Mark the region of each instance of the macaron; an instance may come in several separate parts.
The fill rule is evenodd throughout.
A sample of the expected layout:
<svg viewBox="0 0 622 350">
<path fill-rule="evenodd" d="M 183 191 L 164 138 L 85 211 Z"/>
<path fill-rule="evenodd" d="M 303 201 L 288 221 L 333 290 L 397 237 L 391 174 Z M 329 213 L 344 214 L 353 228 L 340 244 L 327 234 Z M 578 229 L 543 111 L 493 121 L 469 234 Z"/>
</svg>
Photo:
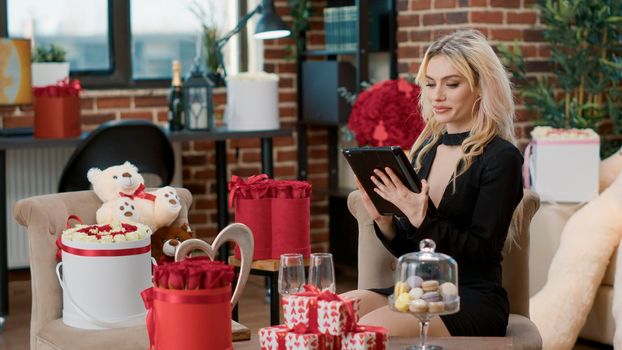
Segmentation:
<svg viewBox="0 0 622 350">
<path fill-rule="evenodd" d="M 440 313 L 444 311 L 445 310 L 445 306 L 443 302 L 431 302 L 429 303 L 428 304 L 428 312 L 433 313 Z"/>
<path fill-rule="evenodd" d="M 419 299 L 418 299 L 411 302 L 409 307 L 409 311 L 416 313 L 424 313 L 428 311 L 428 304 L 425 300 Z"/>
<path fill-rule="evenodd" d="M 412 276 L 408 277 L 407 282 L 408 286 L 411 288 L 416 288 L 421 287 L 423 280 L 421 277 L 414 275 L 416 276 Z"/>
<path fill-rule="evenodd" d="M 420 288 L 412 288 L 409 292 L 409 294 L 412 300 L 419 299 L 424 293 L 424 291 Z"/>
<path fill-rule="evenodd" d="M 439 287 L 439 282 L 436 280 L 428 280 L 422 282 L 421 287 L 425 292 L 433 291 L 437 291 Z"/>
<path fill-rule="evenodd" d="M 397 296 L 401 295 L 403 293 L 408 293 L 409 289 L 407 283 L 402 281 L 399 281 L 395 284 L 394 289 L 394 295 Z"/>
<path fill-rule="evenodd" d="M 446 282 L 440 285 L 440 290 L 441 294 L 445 297 L 447 296 L 458 295 L 458 290 L 457 286 L 450 282 Z"/>
<path fill-rule="evenodd" d="M 428 302 L 437 302 L 442 300 L 440 293 L 436 292 L 425 292 L 420 298 Z"/>
<path fill-rule="evenodd" d="M 394 305 L 396 310 L 403 312 L 405 312 L 409 310 L 410 296 L 406 293 L 401 293 L 397 298 Z"/>
</svg>

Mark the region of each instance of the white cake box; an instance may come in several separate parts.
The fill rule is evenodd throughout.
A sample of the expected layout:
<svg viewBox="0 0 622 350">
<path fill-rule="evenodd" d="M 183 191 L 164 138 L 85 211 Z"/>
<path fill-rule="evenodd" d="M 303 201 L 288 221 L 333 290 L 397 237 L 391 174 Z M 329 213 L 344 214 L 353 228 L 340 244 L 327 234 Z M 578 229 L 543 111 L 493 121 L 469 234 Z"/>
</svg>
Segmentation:
<svg viewBox="0 0 622 350">
<path fill-rule="evenodd" d="M 586 202 L 597 196 L 599 187 L 600 138 L 592 129 L 555 129 L 548 127 L 537 127 L 532 132 L 532 141 L 525 151 L 524 179 L 526 188 L 530 188 L 538 193 L 542 201 L 551 202 L 569 203 Z"/>
<path fill-rule="evenodd" d="M 97 329 L 120 328 L 145 324 L 146 312 L 140 293 L 151 286 L 152 266 L 150 236 L 136 241 L 117 243 L 87 243 L 62 239 L 62 261 L 57 265 L 56 272 L 63 291 L 63 322 L 69 326 L 84 329 Z"/>
<path fill-rule="evenodd" d="M 263 73 L 241 73 L 235 76 L 229 76 L 227 79 L 227 104 L 225 114 L 225 122 L 229 130 L 245 131 L 258 130 L 270 130 L 280 128 L 279 115 L 279 103 L 278 88 L 279 78 L 277 74 Z"/>
</svg>

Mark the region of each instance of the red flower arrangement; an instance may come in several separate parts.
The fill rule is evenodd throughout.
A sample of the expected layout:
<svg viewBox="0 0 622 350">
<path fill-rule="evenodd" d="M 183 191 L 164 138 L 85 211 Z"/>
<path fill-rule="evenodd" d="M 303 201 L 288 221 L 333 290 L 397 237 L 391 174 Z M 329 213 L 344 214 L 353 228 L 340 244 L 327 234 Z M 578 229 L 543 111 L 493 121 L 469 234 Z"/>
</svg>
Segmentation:
<svg viewBox="0 0 622 350">
<path fill-rule="evenodd" d="M 419 86 L 402 79 L 396 80 L 385 80 L 377 83 L 359 94 L 354 103 L 349 119 L 348 127 L 354 132 L 359 146 L 373 146 L 396 145 L 400 146 L 405 150 L 410 149 L 414 142 L 425 126 L 419 107 L 418 102 L 420 91 Z"/>
</svg>

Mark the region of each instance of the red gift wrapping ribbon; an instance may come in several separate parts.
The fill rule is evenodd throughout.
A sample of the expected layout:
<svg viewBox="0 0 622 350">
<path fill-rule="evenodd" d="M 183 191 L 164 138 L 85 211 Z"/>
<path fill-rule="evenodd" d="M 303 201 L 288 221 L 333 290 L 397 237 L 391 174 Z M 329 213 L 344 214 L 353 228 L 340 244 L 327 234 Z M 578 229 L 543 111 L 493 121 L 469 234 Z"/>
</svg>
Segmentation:
<svg viewBox="0 0 622 350">
<path fill-rule="evenodd" d="M 343 303 L 345 307 L 346 319 L 346 332 L 355 328 L 355 312 L 352 303 L 346 299 L 328 290 L 320 291 L 316 286 L 305 284 L 303 287 L 306 291 L 294 294 L 294 296 L 311 297 L 317 298 L 309 303 L 309 325 L 308 327 L 301 323 L 296 325 L 293 330 L 297 333 L 313 333 L 318 332 L 317 307 L 318 307 L 316 300 L 331 301 L 339 301 Z"/>
<path fill-rule="evenodd" d="M 245 187 L 265 181 L 269 180 L 268 174 L 261 174 L 259 175 L 254 175 L 249 177 L 246 181 L 241 177 L 233 175 L 231 180 L 228 186 L 230 191 L 229 200 L 229 207 L 233 207 L 234 201 L 236 198 L 240 196 L 240 191 Z"/>
<path fill-rule="evenodd" d="M 137 255 L 146 253 L 150 252 L 151 248 L 150 244 L 143 247 L 122 249 L 109 249 L 111 250 L 103 249 L 82 249 L 71 247 L 65 245 L 60 242 L 60 236 L 56 244 L 60 247 L 59 248 L 66 252 L 70 254 L 81 256 L 98 257 L 113 257 L 124 256 Z"/>
<path fill-rule="evenodd" d="M 142 291 L 141 294 L 145 307 L 148 311 L 146 319 L 146 324 L 149 336 L 150 344 L 150 349 L 155 348 L 155 332 L 156 310 L 153 301 L 157 300 L 169 303 L 182 304 L 218 304 L 228 302 L 231 300 L 227 293 L 223 293 L 214 295 L 189 295 L 177 294 L 163 293 L 151 287 Z"/>
<path fill-rule="evenodd" d="M 70 80 L 67 78 L 60 81 L 55 85 L 50 85 L 43 87 L 33 87 L 33 94 L 37 97 L 57 97 L 78 96 L 81 90 L 81 86 L 78 80 Z"/>
<path fill-rule="evenodd" d="M 140 184 L 140 186 L 136 189 L 134 193 L 129 195 L 122 192 L 118 192 L 120 196 L 125 197 L 132 199 L 136 198 L 140 198 L 152 201 L 155 201 L 156 197 L 154 194 L 148 193 L 143 190 L 145 190 L 145 186 L 144 184 Z"/>
</svg>

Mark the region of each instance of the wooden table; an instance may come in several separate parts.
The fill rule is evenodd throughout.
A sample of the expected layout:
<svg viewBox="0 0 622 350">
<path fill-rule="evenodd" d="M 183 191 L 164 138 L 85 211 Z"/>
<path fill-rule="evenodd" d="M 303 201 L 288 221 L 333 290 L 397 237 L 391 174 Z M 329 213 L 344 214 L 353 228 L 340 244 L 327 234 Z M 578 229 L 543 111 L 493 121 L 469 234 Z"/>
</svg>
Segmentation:
<svg viewBox="0 0 622 350">
<path fill-rule="evenodd" d="M 442 346 L 444 350 L 508 350 L 512 349 L 512 338 L 508 337 L 447 337 L 445 338 L 430 338 L 428 343 L 432 345 L 438 345 Z M 390 337 L 389 340 L 387 350 L 401 350 L 410 345 L 418 344 L 419 338 Z M 233 344 L 234 350 L 255 350 L 260 349 L 258 342 L 258 336 L 254 334 L 250 341 L 234 342 Z"/>
</svg>

